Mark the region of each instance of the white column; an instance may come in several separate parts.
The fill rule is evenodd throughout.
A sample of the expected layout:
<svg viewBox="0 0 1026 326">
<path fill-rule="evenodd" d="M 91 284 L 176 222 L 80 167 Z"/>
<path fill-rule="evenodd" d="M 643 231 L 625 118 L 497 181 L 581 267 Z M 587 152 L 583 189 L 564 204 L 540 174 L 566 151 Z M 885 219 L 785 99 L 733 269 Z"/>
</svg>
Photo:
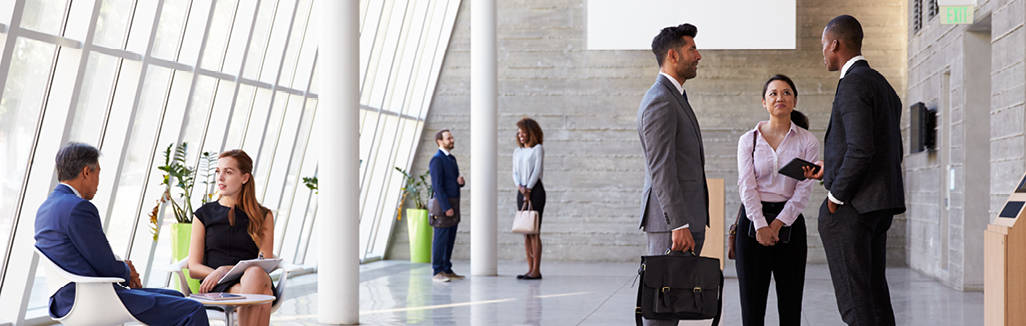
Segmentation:
<svg viewBox="0 0 1026 326">
<path fill-rule="evenodd" d="M 471 4 L 471 136 L 471 203 L 471 275 L 497 275 L 496 254 L 497 250 L 496 233 L 496 165 L 497 101 L 496 32 L 496 17 L 495 0 L 474 0 Z"/>
<path fill-rule="evenodd" d="M 321 232 L 318 237 L 318 322 L 329 324 L 357 324 L 359 320 L 359 215 L 358 210 L 359 186 L 359 82 L 359 1 L 349 1 L 317 0 L 320 35 L 319 51 L 320 105 L 317 122 L 321 143 L 319 165 L 326 168 L 319 170 L 319 187 L 320 205 L 317 232 Z"/>
</svg>

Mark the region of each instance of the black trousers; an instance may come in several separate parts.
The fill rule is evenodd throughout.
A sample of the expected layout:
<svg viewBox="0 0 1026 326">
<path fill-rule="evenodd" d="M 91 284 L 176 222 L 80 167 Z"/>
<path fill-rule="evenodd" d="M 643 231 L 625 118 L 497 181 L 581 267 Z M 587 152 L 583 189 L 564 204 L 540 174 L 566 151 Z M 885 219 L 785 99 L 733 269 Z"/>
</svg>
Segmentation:
<svg viewBox="0 0 1026 326">
<path fill-rule="evenodd" d="M 799 215 L 795 222 L 790 227 L 790 241 L 784 244 L 783 239 L 775 245 L 767 247 L 760 244 L 748 232 L 753 223 L 745 217 L 739 218 L 735 242 L 736 268 L 739 284 L 743 325 L 764 325 L 764 321 L 771 275 L 776 284 L 777 302 L 780 325 L 801 325 L 801 313 L 807 254 L 807 231 L 803 216 Z M 763 212 L 767 222 L 772 222 L 783 208 L 785 203 L 777 203 L 763 202 Z"/>
<path fill-rule="evenodd" d="M 843 321 L 849 325 L 866 326 L 864 325 L 885 326 L 896 325 L 885 274 L 886 262 L 886 243 L 887 233 L 894 216 L 889 212 L 872 212 L 865 214 L 859 214 L 849 205 L 841 205 L 834 214 L 830 214 L 826 199 L 821 206 L 818 229 L 823 243 L 839 310 Z"/>
</svg>

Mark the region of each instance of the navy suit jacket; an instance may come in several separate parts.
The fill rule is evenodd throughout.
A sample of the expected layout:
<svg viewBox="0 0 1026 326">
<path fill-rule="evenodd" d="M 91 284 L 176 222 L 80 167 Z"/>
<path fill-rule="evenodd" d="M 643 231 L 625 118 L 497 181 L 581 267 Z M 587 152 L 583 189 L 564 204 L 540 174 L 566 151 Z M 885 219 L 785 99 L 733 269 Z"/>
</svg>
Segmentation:
<svg viewBox="0 0 1026 326">
<path fill-rule="evenodd" d="M 458 184 L 459 170 L 457 162 L 454 156 L 450 155 L 446 155 L 439 149 L 430 161 L 429 166 L 433 191 L 435 198 L 437 198 L 443 212 L 452 208 L 448 198 L 459 198 L 461 185 Z"/>
<path fill-rule="evenodd" d="M 100 217 L 96 208 L 91 202 L 78 196 L 67 185 L 59 184 L 41 206 L 37 213 L 35 224 L 35 239 L 37 248 L 64 270 L 76 275 L 94 277 L 119 277 L 128 281 L 130 277 L 130 270 L 124 262 L 116 260 L 102 228 Z M 156 294 L 132 290 L 116 285 L 112 285 L 130 313 L 134 315 L 154 307 Z M 68 283 L 50 297 L 49 306 L 51 316 L 59 317 L 68 314 L 74 302 L 75 294 L 75 283 Z"/>
<path fill-rule="evenodd" d="M 892 87 L 882 75 L 870 67 L 866 61 L 856 61 L 838 84 L 828 128 L 825 135 L 824 157 L 825 173 L 823 178 L 825 187 L 835 198 L 851 206 L 860 214 L 882 211 L 897 215 L 905 211 L 902 171 L 903 146 L 900 131 L 901 101 Z"/>
</svg>

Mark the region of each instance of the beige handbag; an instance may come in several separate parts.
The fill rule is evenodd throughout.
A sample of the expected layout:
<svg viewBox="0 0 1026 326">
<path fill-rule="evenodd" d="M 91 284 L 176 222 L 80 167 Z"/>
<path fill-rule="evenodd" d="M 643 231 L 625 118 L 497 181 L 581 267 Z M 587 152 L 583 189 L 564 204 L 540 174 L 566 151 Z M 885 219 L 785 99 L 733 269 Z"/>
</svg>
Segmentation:
<svg viewBox="0 0 1026 326">
<path fill-rule="evenodd" d="M 524 206 L 515 214 L 512 227 L 512 233 L 531 234 L 539 234 L 539 227 L 538 223 L 539 215 L 538 211 L 533 210 L 529 201 L 525 201 Z"/>
</svg>

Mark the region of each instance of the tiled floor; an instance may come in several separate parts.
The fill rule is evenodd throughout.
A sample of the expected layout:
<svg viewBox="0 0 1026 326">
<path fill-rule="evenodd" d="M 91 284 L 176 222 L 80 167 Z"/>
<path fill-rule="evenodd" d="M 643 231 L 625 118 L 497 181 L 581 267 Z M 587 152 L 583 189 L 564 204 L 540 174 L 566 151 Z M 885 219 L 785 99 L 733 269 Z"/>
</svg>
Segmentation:
<svg viewBox="0 0 1026 326">
<path fill-rule="evenodd" d="M 543 263 L 544 279 L 536 281 L 516 280 L 513 276 L 527 268 L 520 262 L 499 263 L 499 277 L 472 277 L 450 283 L 432 283 L 430 265 L 397 261 L 382 261 L 361 266 L 360 321 L 362 325 L 632 325 L 636 291 L 634 281 L 637 266 L 633 263 Z M 933 280 L 906 268 L 892 268 L 887 272 L 898 325 L 981 325 L 983 320 L 983 295 L 979 292 L 961 292 L 950 289 Z M 809 265 L 803 305 L 804 325 L 841 325 L 826 265 Z M 317 325 L 316 273 L 289 279 L 287 301 L 272 317 L 272 325 Z M 728 270 L 724 293 L 724 319 L 721 325 L 741 325 L 736 278 L 732 270 Z M 766 321 L 766 325 L 778 325 L 772 291 Z M 469 263 L 456 261 L 455 270 L 461 274 L 469 274 Z M 685 325 L 703 325 L 708 323 L 692 322 Z"/>
</svg>

